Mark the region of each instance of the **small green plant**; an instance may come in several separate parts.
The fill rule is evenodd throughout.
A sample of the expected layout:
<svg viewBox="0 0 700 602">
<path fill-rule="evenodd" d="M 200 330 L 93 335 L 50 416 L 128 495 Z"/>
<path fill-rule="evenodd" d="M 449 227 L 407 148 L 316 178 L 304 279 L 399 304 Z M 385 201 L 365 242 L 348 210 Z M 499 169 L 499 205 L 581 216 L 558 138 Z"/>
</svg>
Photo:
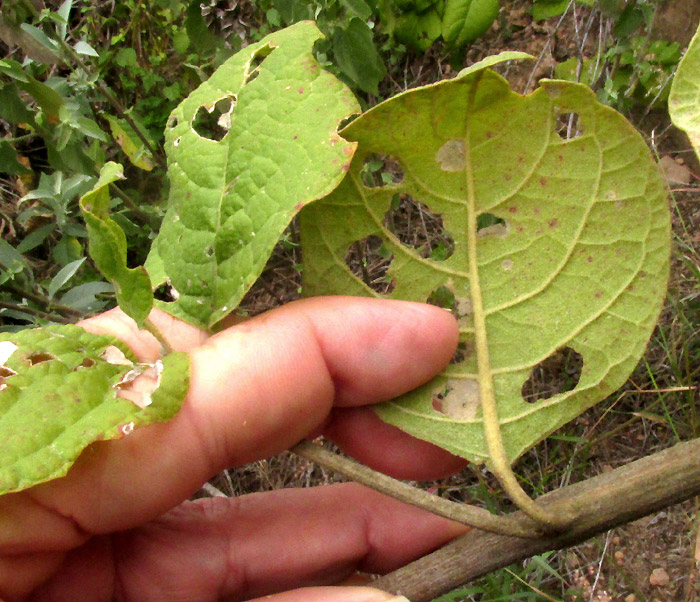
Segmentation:
<svg viewBox="0 0 700 602">
<path fill-rule="evenodd" d="M 379 5 L 379 12 L 384 30 L 398 41 L 414 51 L 423 52 L 439 40 L 443 40 L 449 50 L 455 50 L 469 44 L 486 33 L 499 14 L 499 0 L 383 0 Z"/>
</svg>

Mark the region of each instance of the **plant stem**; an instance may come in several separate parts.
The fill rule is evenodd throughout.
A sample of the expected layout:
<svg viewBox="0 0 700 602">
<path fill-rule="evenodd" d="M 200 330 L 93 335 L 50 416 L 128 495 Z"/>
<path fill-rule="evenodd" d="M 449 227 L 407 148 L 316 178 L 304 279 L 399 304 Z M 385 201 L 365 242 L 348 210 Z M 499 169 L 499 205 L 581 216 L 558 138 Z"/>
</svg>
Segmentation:
<svg viewBox="0 0 700 602">
<path fill-rule="evenodd" d="M 83 313 L 68 306 L 54 303 L 46 297 L 29 291 L 25 291 L 6 284 L 0 286 L 0 291 L 5 291 L 17 296 L 34 302 L 43 306 L 48 310 L 52 310 L 69 317 L 78 318 L 83 317 Z"/>
<path fill-rule="evenodd" d="M 289 450 L 297 455 L 335 472 L 339 473 L 380 492 L 438 515 L 485 531 L 526 538 L 540 537 L 541 533 L 530 520 L 514 520 L 509 516 L 496 516 L 484 509 L 469 505 L 453 502 L 439 497 L 395 479 L 325 449 L 321 446 L 307 441 L 303 441 Z"/>
<path fill-rule="evenodd" d="M 53 314 L 25 306 L 3 301 L 0 301 L 0 308 L 4 308 L 27 313 L 56 322 L 66 324 L 72 323 L 72 321 L 59 315 Z"/>
<path fill-rule="evenodd" d="M 566 548 L 612 528 L 633 521 L 700 494 L 700 438 L 670 448 L 582 482 L 559 489 L 539 498 L 538 502 L 555 514 L 574 506 L 578 511 L 577 519 L 566 532 L 534 539 L 517 538 L 474 530 L 435 552 L 373 582 L 373 587 L 408 597 L 413 602 L 427 602 L 478 577 L 546 551 Z M 522 513 L 516 513 L 512 518 L 526 518 Z"/>
<path fill-rule="evenodd" d="M 158 328 L 148 317 L 144 322 L 144 328 L 156 338 L 160 344 L 162 349 L 162 355 L 167 355 L 173 352 L 174 350 Z"/>
</svg>

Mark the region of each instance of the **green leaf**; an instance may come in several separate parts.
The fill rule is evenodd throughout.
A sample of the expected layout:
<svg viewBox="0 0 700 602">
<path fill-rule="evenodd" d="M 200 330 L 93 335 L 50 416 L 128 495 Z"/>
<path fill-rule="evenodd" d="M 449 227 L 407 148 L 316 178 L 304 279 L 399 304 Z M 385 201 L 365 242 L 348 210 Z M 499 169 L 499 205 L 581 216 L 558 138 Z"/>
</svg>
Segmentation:
<svg viewBox="0 0 700 602">
<path fill-rule="evenodd" d="M 440 17 L 435 8 L 432 8 L 425 13 L 419 14 L 411 12 L 402 14 L 396 18 L 394 33 L 396 40 L 404 44 L 415 51 L 424 52 L 439 38 L 442 32 L 442 22 Z"/>
<path fill-rule="evenodd" d="M 100 272 L 114 285 L 117 301 L 122 310 L 133 319 L 142 329 L 153 305 L 153 298 L 150 278 L 143 267 L 129 269 L 126 262 L 127 247 L 125 234 L 116 222 L 109 217 L 109 184 L 123 177 L 123 169 L 121 165 L 109 161 L 101 170 L 99 179 L 92 190 L 81 198 L 80 205 L 88 230 L 90 254 Z"/>
<path fill-rule="evenodd" d="M 209 53 L 213 52 L 224 42 L 210 31 L 201 13 L 201 3 L 197 0 L 189 4 L 187 11 L 187 15 L 185 24 L 187 33 L 190 41 L 197 52 L 204 53 Z"/>
<path fill-rule="evenodd" d="M 84 283 L 70 289 L 61 297 L 60 302 L 62 305 L 66 305 L 82 311 L 93 311 L 104 308 L 105 303 L 97 298 L 98 295 L 114 293 L 114 288 L 111 284 L 101 281 L 93 281 Z"/>
<path fill-rule="evenodd" d="M 136 134 L 133 129 L 126 120 L 109 115 L 105 115 L 106 118 L 109 123 L 112 135 L 129 159 L 133 165 L 147 171 L 151 171 L 155 165 L 153 158 L 141 139 Z"/>
<path fill-rule="evenodd" d="M 348 10 L 349 14 L 358 17 L 364 21 L 369 20 L 372 16 L 373 12 L 371 7 L 363 0 L 341 0 L 342 5 Z"/>
<path fill-rule="evenodd" d="M 28 267 L 24 258 L 20 252 L 19 252 L 11 245 L 3 239 L 0 239 L 0 266 L 3 267 L 11 273 L 20 273 L 24 268 Z"/>
<path fill-rule="evenodd" d="M 378 84 L 386 74 L 386 69 L 374 45 L 372 31 L 365 22 L 358 18 L 353 17 L 345 28 L 341 27 L 336 28 L 333 37 L 333 49 L 337 65 L 341 71 L 363 90 L 374 95 L 378 95 Z"/>
<path fill-rule="evenodd" d="M 16 85 L 12 84 L 5 84 L 0 90 L 0 118 L 15 124 L 24 123 L 35 124 L 33 112 L 29 110 L 21 99 Z"/>
<path fill-rule="evenodd" d="M 57 56 L 57 43 L 52 40 L 41 30 L 34 26 L 24 23 L 20 25 L 21 29 L 28 34 L 37 42 L 52 54 Z"/>
<path fill-rule="evenodd" d="M 442 37 L 448 45 L 458 48 L 472 42 L 486 33 L 497 17 L 500 9 L 499 0 L 447 0 L 442 23 Z"/>
<path fill-rule="evenodd" d="M 675 125 L 686 132 L 699 158 L 700 158 L 700 29 L 699 27 L 678 67 L 672 83 L 668 102 L 670 117 Z"/>
<path fill-rule="evenodd" d="M 18 155 L 14 147 L 10 143 L 0 140 L 0 173 L 15 175 L 31 174 L 31 170 L 30 170 L 18 161 Z"/>
<path fill-rule="evenodd" d="M 41 82 L 31 76 L 27 75 L 25 81 L 20 81 L 19 86 L 31 95 L 45 114 L 49 122 L 54 124 L 60 122 L 60 114 L 61 108 L 65 105 L 65 101 L 59 93 L 48 85 Z"/>
<path fill-rule="evenodd" d="M 48 288 L 48 298 L 52 299 L 57 292 L 72 278 L 84 262 L 86 258 L 84 257 L 72 262 L 62 268 L 51 281 Z"/>
<path fill-rule="evenodd" d="M 593 93 L 581 84 L 549 80 L 527 97 L 512 92 L 506 81 L 480 64 L 447 81 L 406 92 L 369 110 L 340 133 L 359 145 L 347 178 L 332 195 L 304 209 L 301 215 L 304 289 L 305 295 L 348 294 L 426 301 L 449 307 L 459 320 L 461 345 L 452 365 L 430 383 L 377 409 L 380 417 L 406 431 L 475 462 L 490 461 L 482 411 L 494 407 L 508 462 L 623 384 L 643 352 L 663 302 L 669 267 L 669 214 L 663 181 L 643 139 L 621 115 L 596 101 Z M 371 288 L 349 258 L 372 235 L 394 256 L 383 277 L 394 285 L 393 290 Z M 547 364 L 568 353 L 572 364 L 582 360 L 581 375 L 546 382 L 563 390 L 549 397 L 541 392 L 526 401 L 527 385 Z M 433 225 L 432 238 L 453 252 L 430 257 L 429 245 L 393 225 L 407 214 L 409 204 Z M 379 156 L 393 166 L 394 185 L 367 186 L 361 177 L 364 162 Z M 391 201 L 399 193 L 404 209 L 392 212 Z"/>
<path fill-rule="evenodd" d="M 78 41 L 74 46 L 74 50 L 79 54 L 95 57 L 99 57 L 99 55 L 95 49 L 86 42 L 82 41 Z"/>
<path fill-rule="evenodd" d="M 196 325 L 211 327 L 233 310 L 261 272 L 274 247 L 292 218 L 303 206 L 329 193 L 338 184 L 347 169 L 355 147 L 336 134 L 339 122 L 360 109 L 349 90 L 317 65 L 311 48 L 321 35 L 313 23 L 304 22 L 274 33 L 230 58 L 171 114 L 165 134 L 171 184 L 169 207 L 146 265 L 156 287 L 168 280 L 179 296 L 176 302 L 159 305 L 165 310 Z"/>
<path fill-rule="evenodd" d="M 189 357 L 183 353 L 170 354 L 154 365 L 140 364 L 126 345 L 113 337 L 91 334 L 74 325 L 64 325 L 23 331 L 10 334 L 0 334 L 0 494 L 21 490 L 65 475 L 82 450 L 92 442 L 125 437 L 135 428 L 171 418 L 180 408 L 189 385 Z M 129 378 L 140 374 L 141 384 L 151 375 L 150 386 L 145 395 L 138 395 L 129 387 Z"/>
<path fill-rule="evenodd" d="M 25 253 L 35 248 L 43 243 L 49 235 L 53 232 L 56 227 L 55 223 L 49 223 L 32 231 L 24 237 L 17 247 L 17 251 L 21 253 Z"/>
<path fill-rule="evenodd" d="M 67 28 L 70 12 L 72 8 L 73 0 L 65 0 L 58 9 L 57 14 L 60 18 L 60 21 L 56 28 L 59 36 L 61 40 L 65 40 L 67 32 Z"/>
<path fill-rule="evenodd" d="M 543 20 L 552 17 L 561 15 L 564 13 L 571 2 L 571 0 L 561 0 L 547 1 L 539 0 L 541 1 L 536 1 L 532 8 L 533 19 L 538 20 Z"/>
</svg>

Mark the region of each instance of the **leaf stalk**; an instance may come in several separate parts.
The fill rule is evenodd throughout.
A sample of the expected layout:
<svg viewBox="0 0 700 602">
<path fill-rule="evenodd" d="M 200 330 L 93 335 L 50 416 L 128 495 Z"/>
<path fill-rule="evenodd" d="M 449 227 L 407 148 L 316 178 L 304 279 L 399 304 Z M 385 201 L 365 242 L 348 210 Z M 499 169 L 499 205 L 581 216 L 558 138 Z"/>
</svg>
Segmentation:
<svg viewBox="0 0 700 602">
<path fill-rule="evenodd" d="M 524 538 L 536 538 L 542 536 L 542 532 L 529 520 L 515 520 L 509 516 L 496 516 L 484 509 L 471 505 L 453 502 L 429 493 L 398 480 L 325 449 L 320 445 L 307 441 L 302 441 L 289 450 L 299 456 L 332 471 L 337 472 L 368 487 L 406 503 L 419 507 L 432 513 L 484 531 Z"/>
</svg>

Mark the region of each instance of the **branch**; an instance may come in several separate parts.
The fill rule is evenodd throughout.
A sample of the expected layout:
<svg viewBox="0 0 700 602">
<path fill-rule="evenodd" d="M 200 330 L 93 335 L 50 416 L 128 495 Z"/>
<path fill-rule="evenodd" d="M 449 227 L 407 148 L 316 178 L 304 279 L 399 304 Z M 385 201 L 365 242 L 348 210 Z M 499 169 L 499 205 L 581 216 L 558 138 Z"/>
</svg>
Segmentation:
<svg viewBox="0 0 700 602">
<path fill-rule="evenodd" d="M 534 539 L 526 539 L 474 530 L 437 551 L 373 582 L 373 587 L 408 597 L 413 602 L 427 602 L 475 578 L 546 551 L 562 549 L 577 544 L 612 528 L 635 520 L 700 494 L 700 439 L 696 439 L 641 459 L 612 471 L 550 493 L 538 499 L 538 503 L 555 514 L 569 507 L 577 511 L 578 517 L 566 533 Z M 521 511 L 509 516 L 515 520 L 528 520 Z"/>
<path fill-rule="evenodd" d="M 10 302 L 0 301 L 0 308 L 10 309 L 15 311 L 28 313 L 51 321 L 65 324 L 69 324 L 73 321 L 58 315 L 49 313 L 26 306 L 16 304 Z"/>
</svg>

